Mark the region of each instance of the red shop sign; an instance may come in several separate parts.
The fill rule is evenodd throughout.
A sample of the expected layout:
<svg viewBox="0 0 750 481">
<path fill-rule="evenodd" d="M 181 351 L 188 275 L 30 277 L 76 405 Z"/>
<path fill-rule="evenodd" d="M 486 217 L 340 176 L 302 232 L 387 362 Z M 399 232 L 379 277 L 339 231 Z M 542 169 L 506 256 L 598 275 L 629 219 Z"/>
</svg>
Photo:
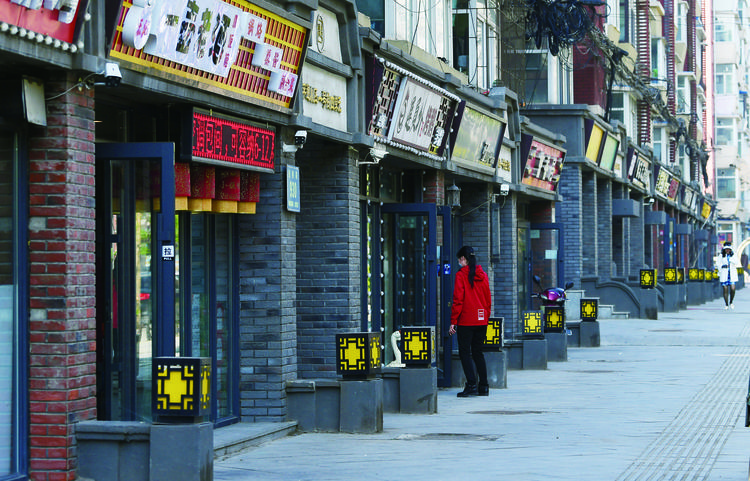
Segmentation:
<svg viewBox="0 0 750 481">
<path fill-rule="evenodd" d="M 237 167 L 244 166 L 249 167 L 253 170 L 274 170 L 275 131 L 224 118 L 212 116 L 194 111 L 192 118 L 192 159 Z"/>
</svg>

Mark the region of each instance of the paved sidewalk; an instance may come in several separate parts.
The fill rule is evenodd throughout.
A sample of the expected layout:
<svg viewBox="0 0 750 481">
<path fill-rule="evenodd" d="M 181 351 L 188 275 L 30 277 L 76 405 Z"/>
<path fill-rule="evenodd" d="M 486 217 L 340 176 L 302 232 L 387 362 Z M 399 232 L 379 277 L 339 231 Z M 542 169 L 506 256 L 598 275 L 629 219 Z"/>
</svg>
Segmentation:
<svg viewBox="0 0 750 481">
<path fill-rule="evenodd" d="M 676 313 L 659 313 L 659 320 L 602 320 L 600 348 L 569 348 L 567 362 L 551 363 L 546 371 L 508 371 L 508 389 L 493 389 L 487 398 L 456 399 L 457 388 L 439 391 L 438 415 L 385 414 L 383 433 L 364 435 L 311 433 L 284 437 L 215 462 L 215 481 L 263 480 L 267 481 L 440 480 L 594 480 L 706 480 L 710 481 L 747 480 L 750 455 L 750 429 L 743 426 L 750 367 L 750 288 L 738 291 L 734 310 L 725 311 L 720 299 Z"/>
</svg>

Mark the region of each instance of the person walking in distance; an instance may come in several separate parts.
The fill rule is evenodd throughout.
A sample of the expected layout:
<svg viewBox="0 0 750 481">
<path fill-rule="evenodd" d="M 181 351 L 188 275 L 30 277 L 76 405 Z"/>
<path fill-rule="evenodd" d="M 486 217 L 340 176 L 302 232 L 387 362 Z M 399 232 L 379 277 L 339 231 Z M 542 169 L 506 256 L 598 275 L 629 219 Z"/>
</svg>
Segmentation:
<svg viewBox="0 0 750 481">
<path fill-rule="evenodd" d="M 731 242 L 728 241 L 723 243 L 723 248 L 720 255 L 717 259 L 717 264 L 719 271 L 719 277 L 723 290 L 723 295 L 725 302 L 725 309 L 734 309 L 733 301 L 736 289 L 735 285 L 738 280 L 738 270 L 739 264 L 731 247 Z"/>
<path fill-rule="evenodd" d="M 457 332 L 457 340 L 460 358 L 466 380 L 465 388 L 457 394 L 458 398 L 480 395 L 485 396 L 489 395 L 489 389 L 486 365 L 483 350 L 491 307 L 491 297 L 488 276 L 476 260 L 474 249 L 469 246 L 463 246 L 457 253 L 458 261 L 460 268 L 456 274 L 451 313 L 451 325 L 449 329 L 450 336 Z"/>
</svg>

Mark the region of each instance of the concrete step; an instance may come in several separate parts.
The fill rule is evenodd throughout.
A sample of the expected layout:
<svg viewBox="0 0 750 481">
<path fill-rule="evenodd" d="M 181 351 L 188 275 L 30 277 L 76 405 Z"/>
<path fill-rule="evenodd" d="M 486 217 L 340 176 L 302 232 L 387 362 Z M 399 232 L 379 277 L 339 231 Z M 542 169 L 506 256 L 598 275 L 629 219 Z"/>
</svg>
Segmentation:
<svg viewBox="0 0 750 481">
<path fill-rule="evenodd" d="M 215 429 L 214 432 L 214 459 L 219 460 L 228 457 L 246 449 L 258 446 L 261 444 L 290 435 L 295 433 L 297 429 L 297 421 L 284 422 L 248 423 L 239 423 Z"/>
<path fill-rule="evenodd" d="M 598 319 L 629 319 L 629 312 L 615 311 L 613 305 L 603 305 L 599 304 L 598 307 Z"/>
</svg>

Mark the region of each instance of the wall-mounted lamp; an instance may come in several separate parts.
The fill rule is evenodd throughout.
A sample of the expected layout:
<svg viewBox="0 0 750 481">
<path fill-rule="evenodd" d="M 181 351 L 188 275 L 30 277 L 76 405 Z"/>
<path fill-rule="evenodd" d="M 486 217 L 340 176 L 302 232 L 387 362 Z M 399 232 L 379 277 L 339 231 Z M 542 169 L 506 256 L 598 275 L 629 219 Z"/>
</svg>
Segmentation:
<svg viewBox="0 0 750 481">
<path fill-rule="evenodd" d="M 655 199 L 652 197 L 648 197 L 644 199 L 643 205 L 645 206 L 649 206 L 654 204 L 655 203 Z"/>
<path fill-rule="evenodd" d="M 453 208 L 457 209 L 461 207 L 460 200 L 460 194 L 461 190 L 457 185 L 456 187 L 455 182 L 446 189 L 446 203 Z"/>
</svg>

